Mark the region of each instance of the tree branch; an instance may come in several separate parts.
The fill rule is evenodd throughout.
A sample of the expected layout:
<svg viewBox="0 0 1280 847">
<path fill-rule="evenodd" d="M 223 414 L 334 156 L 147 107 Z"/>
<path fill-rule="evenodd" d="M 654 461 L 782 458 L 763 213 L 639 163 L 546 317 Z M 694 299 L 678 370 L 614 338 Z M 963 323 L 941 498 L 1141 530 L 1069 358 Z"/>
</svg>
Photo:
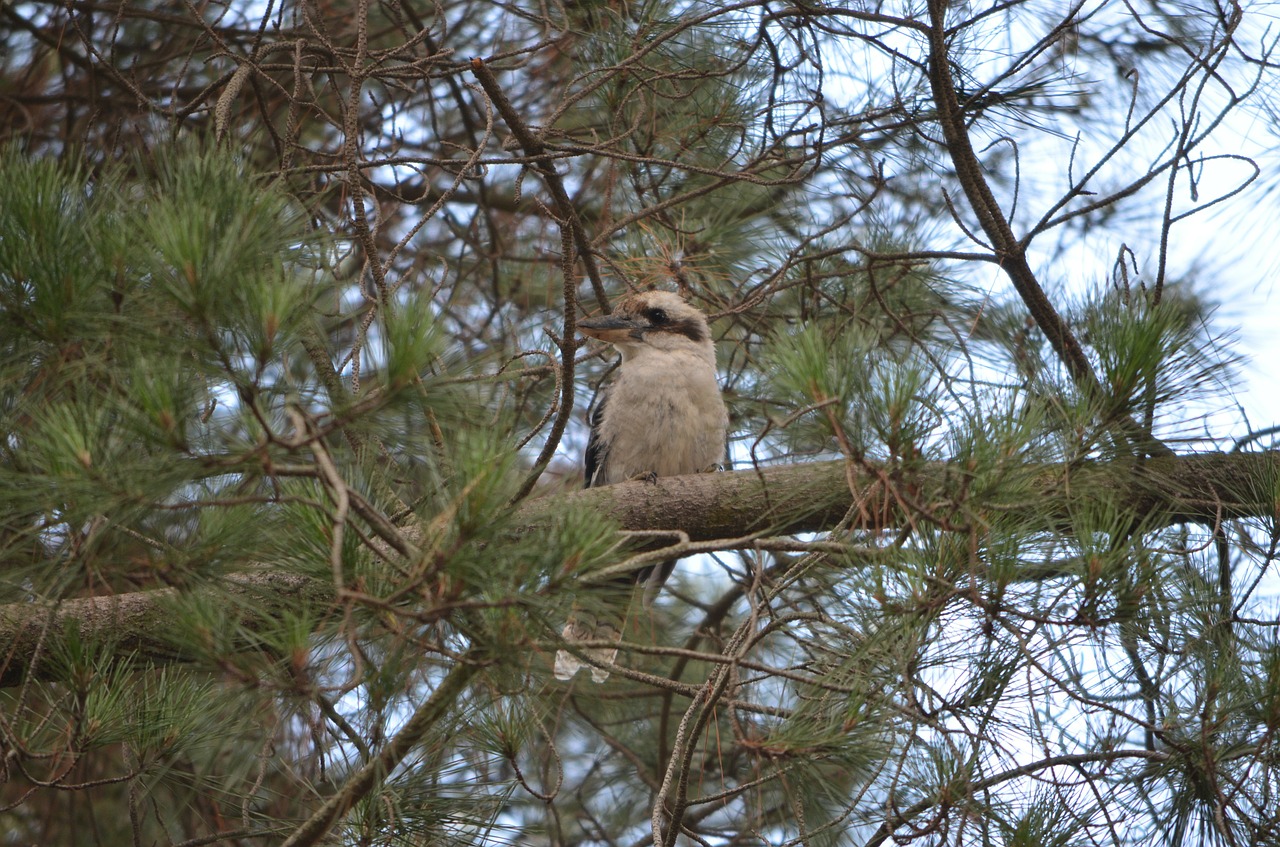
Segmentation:
<svg viewBox="0 0 1280 847">
<path fill-rule="evenodd" d="M 281 847 L 303 847 L 317 843 L 347 814 L 353 806 L 381 784 L 387 777 L 445 716 L 456 709 L 456 703 L 472 678 L 482 667 L 476 655 L 469 655 L 443 678 L 427 701 L 421 704 L 403 726 L 375 756 L 357 771 L 305 822 L 284 841 Z"/>
<path fill-rule="evenodd" d="M 180 597 L 178 588 L 153 590 L 65 600 L 59 603 L 21 602 L 0 606 L 0 640 L 6 647 L 0 659 L 0 688 L 15 685 L 32 669 L 40 677 L 53 677 L 55 669 L 50 666 L 48 644 L 71 634 L 85 644 L 111 643 L 115 653 L 161 664 L 193 660 L 167 637 L 172 619 L 172 603 Z M 284 612 L 326 605 L 333 600 L 333 587 L 305 576 L 266 569 L 231 575 L 216 588 L 222 609 L 236 616 L 231 625 L 241 636 L 231 642 L 230 650 L 252 649 L 247 637 Z"/>
<path fill-rule="evenodd" d="M 958 463 L 925 463 L 910 471 L 872 462 L 853 469 L 850 477 L 842 460 L 721 473 L 662 478 L 652 482 L 631 482 L 534 501 L 523 506 L 519 523 L 530 527 L 545 522 L 552 513 L 569 506 L 586 505 L 629 530 L 681 530 L 693 541 L 735 538 L 753 533 L 790 534 L 827 530 L 856 504 L 866 517 L 859 528 L 878 530 L 900 527 L 908 517 L 920 520 L 920 511 L 904 514 L 901 495 L 934 518 L 970 522 L 1015 521 L 1033 528 L 1070 530 L 1082 507 L 1097 515 L 1100 506 L 1135 518 L 1145 531 L 1183 523 L 1213 524 L 1231 517 L 1275 518 L 1280 480 L 1280 450 L 1254 453 L 1208 453 L 1150 459 L 1083 462 L 1075 465 L 1013 465 L 999 475 L 988 471 L 976 478 Z M 845 482 L 852 477 L 856 492 Z M 1015 476 L 1024 484 L 1009 484 Z"/>
<path fill-rule="evenodd" d="M 869 463 L 850 469 L 842 460 L 625 483 L 521 503 L 514 523 L 522 532 L 546 525 L 564 508 L 590 508 L 627 531 L 679 531 L 693 543 L 735 538 L 738 546 L 754 534 L 781 535 L 828 530 L 857 506 L 862 529 L 881 530 L 930 521 L 944 529 L 1017 524 L 1024 530 L 1071 531 L 1079 514 L 1128 516 L 1145 532 L 1186 522 L 1213 525 L 1231 518 L 1276 518 L 1280 499 L 1280 452 L 1218 453 L 1060 465 L 1010 465 L 1009 470 L 976 475 L 958 463 L 926 463 L 910 470 Z M 9 645 L 0 670 L 0 687 L 22 680 L 40 645 L 72 628 L 83 641 L 113 641 L 122 652 L 164 663 L 190 659 L 164 638 L 169 607 L 177 588 L 109 596 L 66 600 L 58 604 L 23 602 L 0 606 L 0 642 Z M 333 604 L 333 587 L 307 577 L 262 569 L 229 577 L 218 590 L 245 601 L 236 605 L 240 628 L 249 635 L 286 609 Z"/>
<path fill-rule="evenodd" d="M 1037 324 L 1078 385 L 1093 396 L 1102 396 L 1096 377 L 1081 346 L 1040 285 L 1026 259 L 1025 247 L 1014 234 L 982 172 L 980 164 L 971 144 L 951 74 L 945 17 L 948 6 L 944 0 L 933 0 L 930 4 L 930 68 L 929 79 L 940 125 L 959 181 L 1000 263 Z"/>
<path fill-rule="evenodd" d="M 981 164 L 972 146 L 952 75 L 945 20 L 948 7 L 946 0 L 930 0 L 929 81 L 949 154 L 958 179 L 1000 266 L 1004 270 L 1037 326 L 1043 333 L 1081 391 L 1096 402 L 1107 397 L 1079 341 L 1054 306 L 1031 268 L 1026 255 L 1027 243 L 1017 237 L 983 174 Z M 1114 423 L 1128 442 L 1139 451 L 1155 456 L 1168 456 L 1173 452 L 1125 414 L 1118 414 Z"/>
<path fill-rule="evenodd" d="M 500 87 L 490 68 L 482 59 L 474 58 L 470 64 L 473 73 L 497 110 L 512 131 L 514 137 L 525 153 L 536 162 L 535 168 L 555 200 L 560 225 L 568 228 L 601 309 L 608 310 L 608 301 L 592 247 L 581 218 L 569 195 L 555 166 L 554 158 L 549 155 L 539 135 L 529 128 Z"/>
</svg>

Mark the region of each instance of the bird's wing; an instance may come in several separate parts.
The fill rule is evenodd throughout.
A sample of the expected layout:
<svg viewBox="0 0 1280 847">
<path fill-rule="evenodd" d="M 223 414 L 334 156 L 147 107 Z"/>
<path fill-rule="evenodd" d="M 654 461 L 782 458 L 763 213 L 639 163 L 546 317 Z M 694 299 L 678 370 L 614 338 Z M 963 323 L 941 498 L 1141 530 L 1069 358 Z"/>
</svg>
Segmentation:
<svg viewBox="0 0 1280 847">
<path fill-rule="evenodd" d="M 608 392 L 607 388 L 600 392 L 596 403 L 589 416 L 590 433 L 584 459 L 585 467 L 584 488 L 589 488 L 596 484 L 596 477 L 603 472 L 607 459 L 607 447 L 601 435 L 601 428 Z"/>
</svg>

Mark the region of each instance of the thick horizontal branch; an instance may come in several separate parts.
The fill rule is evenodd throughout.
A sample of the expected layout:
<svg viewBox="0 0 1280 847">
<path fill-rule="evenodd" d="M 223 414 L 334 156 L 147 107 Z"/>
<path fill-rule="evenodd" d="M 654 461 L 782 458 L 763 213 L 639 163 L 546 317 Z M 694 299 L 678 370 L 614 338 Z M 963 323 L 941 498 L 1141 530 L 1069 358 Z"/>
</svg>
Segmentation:
<svg viewBox="0 0 1280 847">
<path fill-rule="evenodd" d="M 1253 453 L 1211 453 L 1072 465 L 1018 465 L 977 475 L 957 463 L 926 463 L 907 471 L 875 463 L 853 466 L 835 461 L 659 479 L 654 482 L 631 482 L 533 502 L 524 507 L 521 524 L 536 525 L 549 513 L 571 503 L 590 506 L 628 530 L 680 529 L 694 542 L 739 537 L 755 532 L 783 535 L 827 530 L 848 513 L 855 528 L 890 529 L 906 523 L 932 520 L 947 528 L 1007 520 L 1033 530 L 1070 531 L 1082 514 L 1109 514 L 1147 531 L 1181 523 L 1213 524 L 1226 518 L 1276 517 L 1280 493 L 1280 451 Z"/>
<path fill-rule="evenodd" d="M 181 654 L 165 636 L 171 629 L 172 603 L 179 597 L 179 589 L 164 589 L 70 599 L 54 604 L 27 602 L 0 606 L 0 643 L 5 647 L 0 659 L 0 688 L 20 683 L 33 661 L 37 663 L 39 677 L 57 676 L 59 661 L 52 645 L 70 636 L 88 645 L 107 646 L 115 655 L 163 663 L 189 661 L 194 657 Z M 228 626 L 245 636 L 287 611 L 330 603 L 334 595 L 330 586 L 297 574 L 262 569 L 230 576 L 217 587 L 220 611 L 229 615 Z M 233 644 L 233 648 L 248 649 L 251 644 Z"/>
<path fill-rule="evenodd" d="M 1215 453 L 1119 462 L 1089 462 L 1078 465 L 1031 466 L 1012 464 L 1006 471 L 987 471 L 979 476 L 959 464 L 927 463 L 909 472 L 872 463 L 856 466 L 834 461 L 624 483 L 529 501 L 520 506 L 515 525 L 526 530 L 549 522 L 553 514 L 569 506 L 590 508 L 632 531 L 679 530 L 696 543 L 758 534 L 781 535 L 828 530 L 847 515 L 855 527 L 877 530 L 926 521 L 945 528 L 1016 526 L 1023 531 L 1071 531 L 1080 516 L 1111 516 L 1111 525 L 1150 530 L 1181 523 L 1213 524 L 1229 518 L 1275 518 L 1280 507 L 1280 452 Z M 163 637 L 176 588 L 103 597 L 70 599 L 54 605 L 25 602 L 0 606 L 0 644 L 7 645 L 0 668 L 0 685 L 11 685 L 23 678 L 34 655 L 49 656 L 43 645 L 71 630 L 87 643 L 110 642 L 118 652 L 163 662 L 184 660 Z M 237 629 L 249 633 L 287 609 L 322 606 L 335 601 L 331 585 L 264 567 L 232 577 L 218 589 L 226 607 L 238 610 Z"/>
</svg>

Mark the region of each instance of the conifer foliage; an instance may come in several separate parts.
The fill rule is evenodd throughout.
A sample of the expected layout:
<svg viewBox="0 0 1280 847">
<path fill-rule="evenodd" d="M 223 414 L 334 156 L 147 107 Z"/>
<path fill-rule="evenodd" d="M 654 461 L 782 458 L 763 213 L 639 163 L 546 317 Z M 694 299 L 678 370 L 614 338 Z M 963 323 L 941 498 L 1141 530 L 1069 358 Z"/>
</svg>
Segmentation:
<svg viewBox="0 0 1280 847">
<path fill-rule="evenodd" d="M 1280 448 L 1237 385 L 1249 349 L 1232 347 L 1230 297 L 1268 280 L 1270 256 L 1242 260 L 1277 186 L 1275 34 L 1265 8 L 1223 3 L 679 3 L 320 0 L 210 5 L 33 0 L 0 5 L 0 649 L 0 828 L 8 844 L 161 845 L 1011 845 L 1271 844 L 1280 825 L 1280 647 L 1275 636 Z M 580 490 L 587 412 L 614 364 L 575 327 L 631 289 L 674 289 L 709 314 L 732 423 L 730 471 Z M 631 605 L 608 683 L 555 681 L 549 666 L 570 608 L 613 614 Z M 651 609 L 616 591 L 617 577 L 679 556 L 676 574 Z"/>
</svg>

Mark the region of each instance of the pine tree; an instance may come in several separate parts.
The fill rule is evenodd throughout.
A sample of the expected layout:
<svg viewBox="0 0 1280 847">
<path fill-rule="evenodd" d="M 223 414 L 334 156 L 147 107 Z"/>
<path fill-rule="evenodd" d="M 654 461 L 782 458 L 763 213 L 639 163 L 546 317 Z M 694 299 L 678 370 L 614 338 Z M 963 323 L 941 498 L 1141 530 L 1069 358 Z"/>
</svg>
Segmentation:
<svg viewBox="0 0 1280 847">
<path fill-rule="evenodd" d="M 1280 823 L 1280 665 L 1273 596 L 1280 461 L 1271 427 L 1251 429 L 1229 319 L 1216 313 L 1219 233 L 1244 230 L 1274 183 L 1271 157 L 1238 127 L 1274 128 L 1276 79 L 1265 9 L 1217 4 L 797 4 L 388 2 L 110 7 L 78 2 L 0 6 L 0 608 L 0 826 L 11 844 L 1001 844 L 1270 844 Z M 588 409 L 614 363 L 574 327 L 628 290 L 654 285 L 678 291 L 711 315 L 732 422 L 731 471 L 578 491 Z M 610 681 L 558 683 L 549 670 L 569 608 L 622 603 L 610 580 L 675 555 L 682 561 L 653 609 L 632 608 Z M 1242 288 L 1266 278 L 1257 256 L 1233 269 Z"/>
</svg>

